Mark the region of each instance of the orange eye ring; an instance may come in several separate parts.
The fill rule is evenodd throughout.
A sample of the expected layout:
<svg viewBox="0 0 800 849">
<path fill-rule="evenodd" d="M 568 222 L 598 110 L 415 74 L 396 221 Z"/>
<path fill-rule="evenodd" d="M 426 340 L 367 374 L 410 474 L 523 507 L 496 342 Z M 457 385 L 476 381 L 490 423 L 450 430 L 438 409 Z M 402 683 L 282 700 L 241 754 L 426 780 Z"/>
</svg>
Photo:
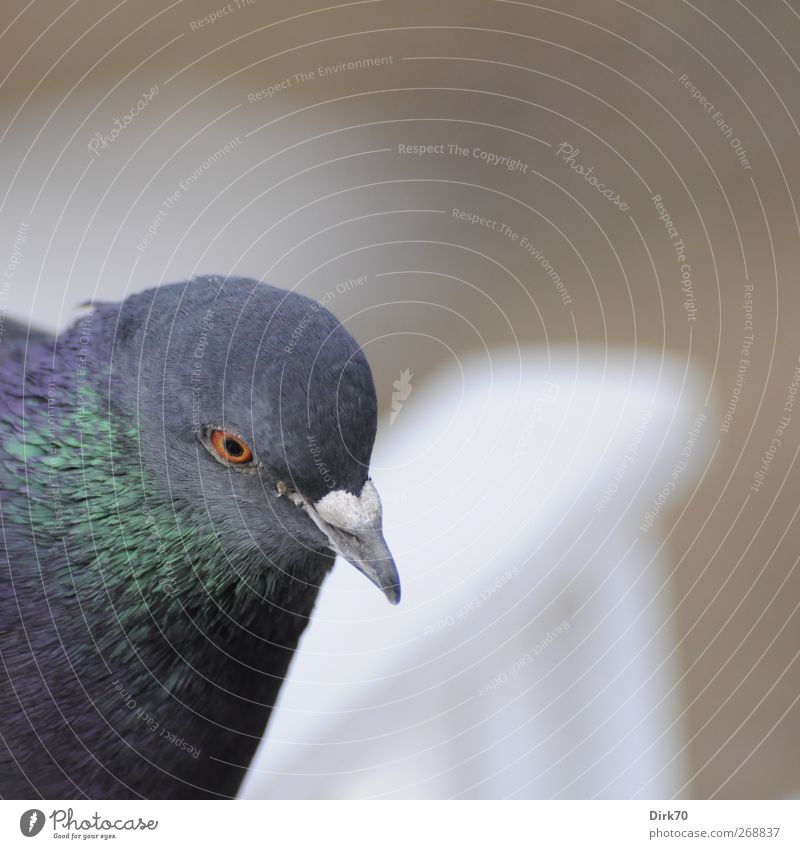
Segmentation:
<svg viewBox="0 0 800 849">
<path fill-rule="evenodd" d="M 253 453 L 247 443 L 239 436 L 229 431 L 217 429 L 211 432 L 210 439 L 212 446 L 219 456 L 226 462 L 238 465 L 243 465 L 253 460 Z"/>
</svg>

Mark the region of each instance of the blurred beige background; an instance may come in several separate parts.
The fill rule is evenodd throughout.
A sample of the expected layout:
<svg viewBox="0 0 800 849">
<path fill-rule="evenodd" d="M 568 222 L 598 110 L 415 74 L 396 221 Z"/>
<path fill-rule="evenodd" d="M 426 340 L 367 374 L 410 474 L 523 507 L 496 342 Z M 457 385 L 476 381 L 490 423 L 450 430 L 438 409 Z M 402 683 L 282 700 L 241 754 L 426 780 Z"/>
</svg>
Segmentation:
<svg viewBox="0 0 800 849">
<path fill-rule="evenodd" d="M 673 354 L 703 384 L 715 452 L 690 500 L 671 504 L 659 519 L 669 557 L 693 797 L 779 797 L 800 795 L 800 599 L 797 454 L 800 449 L 800 407 L 794 408 L 760 487 L 750 488 L 779 425 L 800 352 L 800 231 L 796 199 L 799 182 L 800 8 L 796 2 L 553 2 L 549 3 L 370 0 L 327 7 L 315 2 L 153 2 L 28 4 L 4 1 L 0 40 L 2 311 L 53 328 L 71 322 L 79 304 L 206 272 L 254 276 L 322 298 L 367 347 L 385 412 L 401 369 L 410 369 L 419 385 L 436 365 L 483 349 L 557 345 L 573 351 L 608 349 Z M 752 285 L 752 344 L 746 366 L 741 366 L 747 285 Z M 611 203 L 571 165 L 589 167 L 629 208 Z M 683 262 L 653 200 L 658 194 L 686 249 Z M 735 392 L 737 403 L 726 429 L 723 417 Z M 399 146 L 437 146 L 421 156 Z M 512 169 L 490 162 L 501 157 L 519 161 Z M 454 209 L 476 216 L 476 223 L 460 220 Z M 692 285 L 681 288 L 684 262 Z"/>
</svg>

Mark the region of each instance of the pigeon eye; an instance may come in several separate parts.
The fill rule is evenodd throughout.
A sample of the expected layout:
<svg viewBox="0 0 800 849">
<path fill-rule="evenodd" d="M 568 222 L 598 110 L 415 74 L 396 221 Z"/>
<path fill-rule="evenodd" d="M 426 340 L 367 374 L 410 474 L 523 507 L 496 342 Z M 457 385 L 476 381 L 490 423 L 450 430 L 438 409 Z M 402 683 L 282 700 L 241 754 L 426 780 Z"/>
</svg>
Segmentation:
<svg viewBox="0 0 800 849">
<path fill-rule="evenodd" d="M 229 463 L 240 465 L 250 463 L 253 459 L 252 451 L 246 442 L 240 437 L 229 431 L 217 429 L 211 432 L 210 439 L 212 446 L 221 459 Z"/>
</svg>

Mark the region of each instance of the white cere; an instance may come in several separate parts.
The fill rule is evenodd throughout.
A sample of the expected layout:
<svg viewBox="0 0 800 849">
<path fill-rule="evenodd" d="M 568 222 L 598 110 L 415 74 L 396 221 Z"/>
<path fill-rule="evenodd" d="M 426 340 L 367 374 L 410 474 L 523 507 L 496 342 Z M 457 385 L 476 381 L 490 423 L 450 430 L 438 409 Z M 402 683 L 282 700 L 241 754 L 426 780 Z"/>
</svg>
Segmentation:
<svg viewBox="0 0 800 849">
<path fill-rule="evenodd" d="M 336 490 L 327 494 L 314 505 L 314 509 L 322 520 L 332 526 L 346 529 L 377 528 L 381 527 L 382 515 L 381 501 L 377 491 L 371 480 L 366 480 L 359 497 L 344 490 Z"/>
</svg>

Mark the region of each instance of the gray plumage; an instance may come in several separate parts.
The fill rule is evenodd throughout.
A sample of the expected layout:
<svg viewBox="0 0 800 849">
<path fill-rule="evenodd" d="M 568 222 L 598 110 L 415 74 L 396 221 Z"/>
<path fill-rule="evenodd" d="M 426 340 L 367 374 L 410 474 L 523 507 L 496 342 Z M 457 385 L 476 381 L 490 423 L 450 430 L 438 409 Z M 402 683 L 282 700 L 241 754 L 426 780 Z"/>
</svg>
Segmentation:
<svg viewBox="0 0 800 849">
<path fill-rule="evenodd" d="M 121 304 L 98 304 L 90 314 L 54 340 L 15 327 L 0 345 L 0 503 L 3 537 L 0 560 L 0 788 L 1 797 L 226 797 L 235 795 L 264 730 L 293 653 L 310 616 L 320 586 L 338 551 L 395 600 L 399 598 L 398 576 L 381 534 L 379 501 L 367 477 L 377 421 L 376 395 L 369 367 L 357 343 L 332 314 L 308 298 L 250 280 L 206 277 L 133 295 Z"/>
</svg>

